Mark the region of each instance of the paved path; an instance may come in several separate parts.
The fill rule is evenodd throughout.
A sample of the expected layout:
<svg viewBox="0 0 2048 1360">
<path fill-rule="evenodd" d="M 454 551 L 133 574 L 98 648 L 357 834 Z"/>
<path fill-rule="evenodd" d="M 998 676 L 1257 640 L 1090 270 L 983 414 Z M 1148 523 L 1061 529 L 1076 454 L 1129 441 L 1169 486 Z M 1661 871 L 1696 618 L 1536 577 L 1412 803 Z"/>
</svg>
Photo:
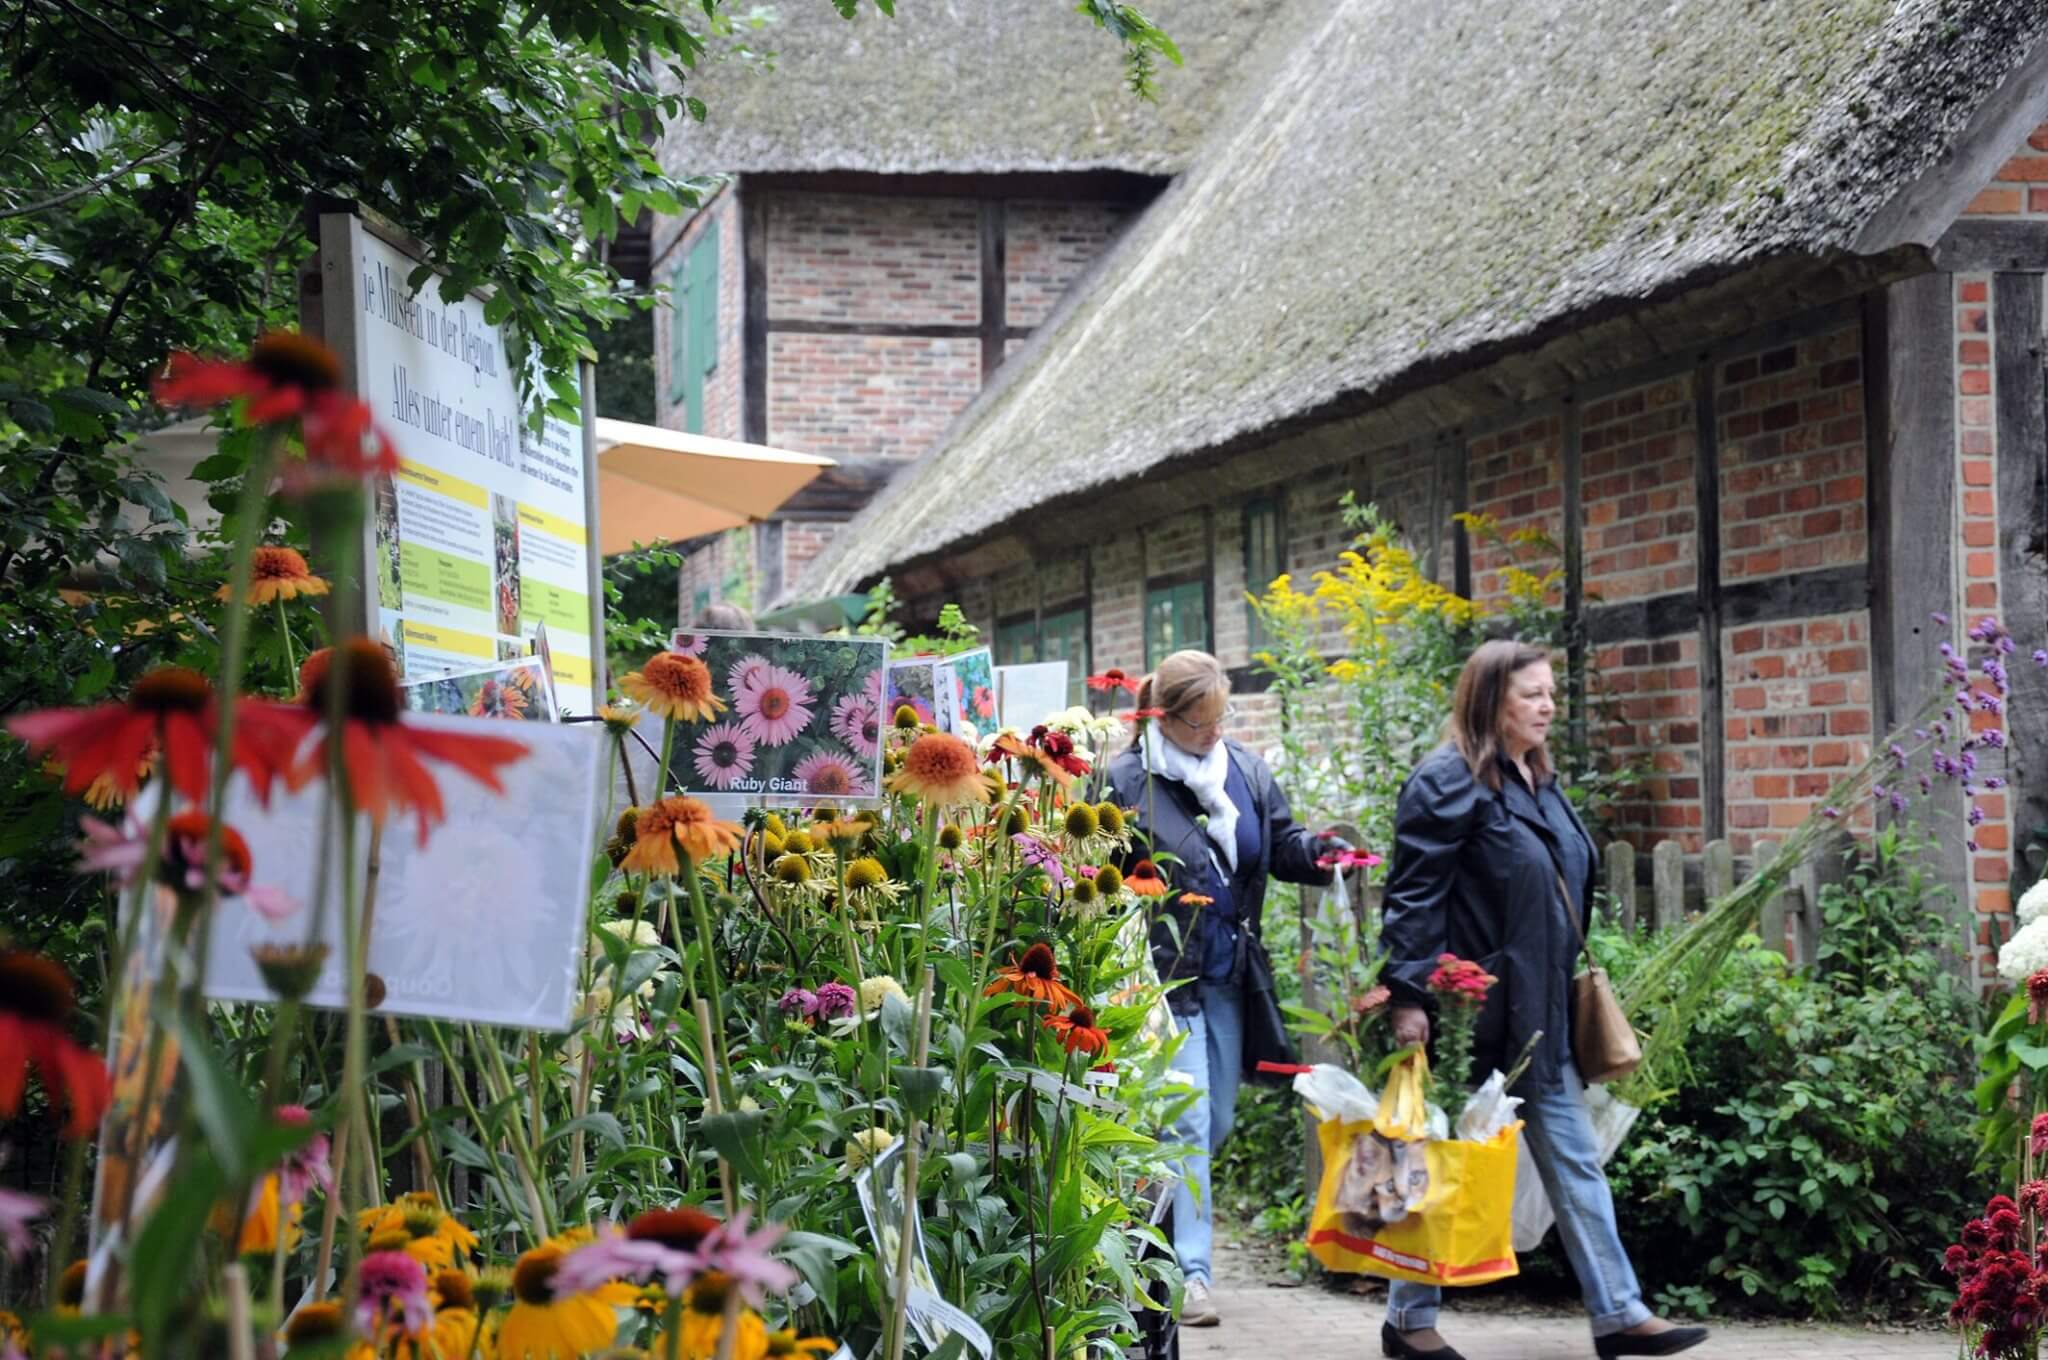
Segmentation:
<svg viewBox="0 0 2048 1360">
<path fill-rule="evenodd" d="M 1278 1288 L 1257 1277 L 1244 1254 L 1228 1247 L 1218 1236 L 1216 1300 L 1223 1317 L 1221 1326 L 1181 1331 L 1182 1360 L 1294 1360 L 1298 1357 L 1367 1360 L 1380 1356 L 1378 1333 L 1384 1306 L 1384 1291 L 1356 1297 L 1315 1287 Z M 1897 1357 L 1954 1360 L 1958 1347 L 1953 1335 L 1923 1331 L 1876 1331 L 1832 1327 L 1716 1323 L 1711 1341 L 1687 1354 L 1705 1360 L 1887 1360 Z M 1582 1318 L 1555 1314 L 1501 1312 L 1493 1301 L 1485 1309 L 1457 1312 L 1454 1291 L 1445 1310 L 1443 1333 L 1469 1360 L 1591 1360 L 1592 1346 Z"/>
</svg>

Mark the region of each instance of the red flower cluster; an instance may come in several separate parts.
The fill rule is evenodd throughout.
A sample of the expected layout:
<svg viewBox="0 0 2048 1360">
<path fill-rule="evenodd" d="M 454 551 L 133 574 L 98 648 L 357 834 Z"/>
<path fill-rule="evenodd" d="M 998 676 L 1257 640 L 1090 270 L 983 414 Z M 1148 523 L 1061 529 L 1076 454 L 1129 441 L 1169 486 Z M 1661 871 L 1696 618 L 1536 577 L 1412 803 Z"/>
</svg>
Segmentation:
<svg viewBox="0 0 2048 1360">
<path fill-rule="evenodd" d="M 2037 1158 L 2048 1156 L 2048 1111 L 2035 1116 L 2030 1127 L 2030 1150 L 2033 1156 Z"/>
<path fill-rule="evenodd" d="M 2026 988 L 2028 999 L 2028 1015 L 2030 1024 L 2039 1024 L 2044 1017 L 2048 1017 L 2048 967 L 2032 973 L 2026 980 Z"/>
<path fill-rule="evenodd" d="M 1984 1216 L 1966 1223 L 1958 1243 L 1947 1248 L 1943 1267 L 1958 1278 L 1958 1297 L 1948 1313 L 1950 1321 L 1975 1339 L 1975 1354 L 1989 1360 L 2033 1356 L 2044 1323 L 2048 1323 L 2048 1272 L 2039 1256 L 2022 1244 L 2022 1216 L 2014 1200 L 2001 1194 L 1988 1201 Z"/>
<path fill-rule="evenodd" d="M 1438 965 L 1427 981 L 1428 988 L 1453 1003 L 1475 1007 L 1484 1001 L 1487 991 L 1498 979 L 1487 973 L 1475 962 L 1460 959 L 1452 954 L 1446 953 L 1439 956 Z"/>
<path fill-rule="evenodd" d="M 1087 761 L 1078 756 L 1073 740 L 1067 733 L 1051 729 L 1043 724 L 1033 727 L 1027 743 L 1042 756 L 1043 760 L 1069 776 L 1078 777 L 1088 774 L 1091 768 Z"/>
</svg>

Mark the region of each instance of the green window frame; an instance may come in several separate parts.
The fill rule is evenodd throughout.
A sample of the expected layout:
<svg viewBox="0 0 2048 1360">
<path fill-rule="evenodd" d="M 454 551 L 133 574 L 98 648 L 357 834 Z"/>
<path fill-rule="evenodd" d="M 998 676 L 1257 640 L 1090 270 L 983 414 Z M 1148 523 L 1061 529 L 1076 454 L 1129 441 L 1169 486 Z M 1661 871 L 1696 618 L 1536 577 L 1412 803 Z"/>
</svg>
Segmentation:
<svg viewBox="0 0 2048 1360">
<path fill-rule="evenodd" d="M 1029 664 L 1038 660 L 1039 626 L 1036 616 L 1026 616 L 1006 622 L 998 621 L 993 649 L 995 663 L 1001 665 Z"/>
<path fill-rule="evenodd" d="M 683 429 L 693 432 L 704 430 L 704 380 L 718 367 L 719 230 L 716 220 L 709 222 L 671 277 L 670 358 L 669 401 L 682 407 Z"/>
<path fill-rule="evenodd" d="M 690 622 L 694 623 L 711 604 L 711 591 L 709 587 L 699 587 L 693 593 Z"/>
<path fill-rule="evenodd" d="M 1208 650 L 1209 644 L 1208 602 L 1206 584 L 1199 579 L 1173 583 L 1148 584 L 1145 613 L 1145 641 L 1147 670 L 1155 668 L 1161 659 L 1175 651 L 1186 649 Z"/>
<path fill-rule="evenodd" d="M 1249 501 L 1243 508 L 1243 534 L 1246 590 L 1249 596 L 1262 596 L 1274 580 L 1285 570 L 1279 505 L 1276 499 L 1268 497 Z M 1269 639 L 1259 611 L 1248 598 L 1246 602 L 1248 648 L 1254 653 L 1268 645 Z"/>
<path fill-rule="evenodd" d="M 1069 686 L 1068 695 L 1070 706 L 1086 706 L 1085 678 L 1090 669 L 1090 643 L 1086 608 L 1073 608 L 1043 615 L 1039 625 L 1039 659 L 1046 661 L 1064 661 L 1068 663 Z"/>
</svg>

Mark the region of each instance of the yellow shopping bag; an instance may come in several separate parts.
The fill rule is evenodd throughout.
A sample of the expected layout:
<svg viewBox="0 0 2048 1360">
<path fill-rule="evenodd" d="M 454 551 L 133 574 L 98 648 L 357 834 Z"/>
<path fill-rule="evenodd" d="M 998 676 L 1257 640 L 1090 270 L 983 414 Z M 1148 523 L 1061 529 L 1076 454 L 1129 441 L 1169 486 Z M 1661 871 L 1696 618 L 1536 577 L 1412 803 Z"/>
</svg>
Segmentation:
<svg viewBox="0 0 2048 1360">
<path fill-rule="evenodd" d="M 1307 1245 L 1326 1269 L 1442 1285 L 1475 1285 L 1514 1275 L 1518 1271 L 1511 1240 L 1511 1214 L 1521 1122 L 1510 1124 L 1486 1143 L 1426 1139 L 1425 1062 L 1420 1052 L 1394 1066 L 1374 1121 L 1325 1120 L 1317 1129 L 1324 1167 Z"/>
</svg>

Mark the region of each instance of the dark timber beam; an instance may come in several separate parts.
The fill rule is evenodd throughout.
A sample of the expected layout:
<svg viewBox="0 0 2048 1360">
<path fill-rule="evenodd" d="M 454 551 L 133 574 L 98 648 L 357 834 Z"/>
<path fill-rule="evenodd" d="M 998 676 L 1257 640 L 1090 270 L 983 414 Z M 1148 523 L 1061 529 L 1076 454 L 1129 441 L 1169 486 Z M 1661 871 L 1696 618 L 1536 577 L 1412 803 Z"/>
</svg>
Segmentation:
<svg viewBox="0 0 2048 1360">
<path fill-rule="evenodd" d="M 1963 220 L 1952 225 L 1935 244 L 1932 254 L 1936 269 L 1951 273 L 1999 271 L 2040 273 L 2048 270 L 2048 220 Z"/>
<path fill-rule="evenodd" d="M 1698 725 L 1703 838 L 1710 840 L 1722 837 L 1726 830 L 1725 767 L 1726 762 L 1725 687 L 1721 663 L 1722 611 L 1725 603 L 1721 587 L 1720 470 L 1716 400 L 1716 356 L 1709 354 L 1695 368 L 1693 378 L 1695 401 L 1695 526 L 1696 582 L 1694 596 L 1697 628 L 1699 699 Z M 1646 602 L 1646 613 L 1656 602 Z"/>
<path fill-rule="evenodd" d="M 2044 566 L 2044 547 L 2048 547 L 2048 383 L 2043 364 L 2043 278 L 2037 274 L 1999 274 L 1993 284 L 1997 493 L 2001 618 L 2030 649 L 2048 628 L 2048 566 Z M 2025 857 L 2038 828 L 2048 824 L 2048 674 L 2017 656 L 2011 668 L 2014 704 L 2023 719 L 2008 726 L 2008 807 L 2013 846 L 2014 891 L 2033 881 L 2037 870 Z"/>
</svg>

